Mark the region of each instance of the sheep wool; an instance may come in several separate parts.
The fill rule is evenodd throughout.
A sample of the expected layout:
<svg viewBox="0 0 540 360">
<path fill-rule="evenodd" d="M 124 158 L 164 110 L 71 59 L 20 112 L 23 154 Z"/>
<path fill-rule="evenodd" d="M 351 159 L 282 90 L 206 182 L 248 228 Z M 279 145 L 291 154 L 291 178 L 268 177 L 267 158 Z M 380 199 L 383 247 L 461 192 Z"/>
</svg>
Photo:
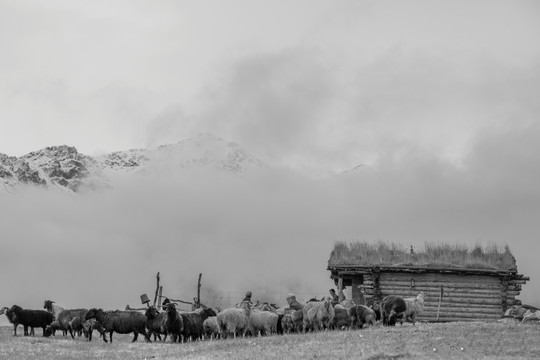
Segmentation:
<svg viewBox="0 0 540 360">
<path fill-rule="evenodd" d="M 114 332 L 125 334 L 134 333 L 134 337 L 131 342 L 137 341 L 139 334 L 142 334 L 148 342 L 151 342 L 149 334 L 146 331 L 146 324 L 147 318 L 142 314 L 135 311 L 104 311 L 101 309 L 94 308 L 89 310 L 85 317 L 86 320 L 94 318 L 98 321 L 109 334 L 109 339 L 112 344 L 112 336 Z M 103 338 L 106 343 L 107 341 L 105 335 Z"/>
</svg>

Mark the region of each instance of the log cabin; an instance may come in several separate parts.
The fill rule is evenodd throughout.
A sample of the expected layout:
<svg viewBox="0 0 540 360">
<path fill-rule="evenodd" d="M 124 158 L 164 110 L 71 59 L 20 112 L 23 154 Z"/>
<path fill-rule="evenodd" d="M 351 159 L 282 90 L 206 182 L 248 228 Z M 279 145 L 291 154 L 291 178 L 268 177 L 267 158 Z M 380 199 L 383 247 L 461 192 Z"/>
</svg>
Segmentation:
<svg viewBox="0 0 540 360">
<path fill-rule="evenodd" d="M 426 244 L 426 250 L 422 252 L 415 252 L 411 245 L 410 251 L 402 245 L 379 242 L 374 244 L 356 242 L 348 244 L 336 242 L 328 263 L 328 269 L 339 291 L 350 286 L 353 301 L 358 304 L 370 304 L 376 302 L 389 295 L 396 295 L 404 297 L 415 297 L 420 291 L 425 293 L 425 308 L 416 320 L 435 322 L 494 320 L 500 319 L 506 310 L 513 305 L 520 305 L 521 301 L 517 298 L 523 286 L 530 278 L 518 273 L 515 259 L 507 246 L 504 251 L 500 251 L 494 246 L 484 249 L 478 245 L 471 250 L 461 245 L 437 244 Z"/>
</svg>

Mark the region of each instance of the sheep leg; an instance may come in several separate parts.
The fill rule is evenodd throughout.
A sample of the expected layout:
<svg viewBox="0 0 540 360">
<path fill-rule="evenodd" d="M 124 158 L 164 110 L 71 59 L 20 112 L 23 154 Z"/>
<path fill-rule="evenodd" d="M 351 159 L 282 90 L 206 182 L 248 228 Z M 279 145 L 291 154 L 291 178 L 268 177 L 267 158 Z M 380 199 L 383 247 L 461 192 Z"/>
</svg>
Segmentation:
<svg viewBox="0 0 540 360">
<path fill-rule="evenodd" d="M 145 336 L 145 340 L 148 342 L 152 342 L 151 339 L 150 333 L 143 330 L 143 335 Z M 158 337 L 160 337 L 159 335 L 158 333 Z"/>
<path fill-rule="evenodd" d="M 28 330 L 28 326 L 27 325 L 23 325 L 24 327 L 24 336 L 29 336 Z"/>
<path fill-rule="evenodd" d="M 17 330 L 18 324 L 14 324 L 14 335 L 12 336 L 17 336 Z"/>
<path fill-rule="evenodd" d="M 134 339 L 133 337 L 132 342 L 136 342 L 138 337 L 138 332 L 134 332 Z"/>
</svg>

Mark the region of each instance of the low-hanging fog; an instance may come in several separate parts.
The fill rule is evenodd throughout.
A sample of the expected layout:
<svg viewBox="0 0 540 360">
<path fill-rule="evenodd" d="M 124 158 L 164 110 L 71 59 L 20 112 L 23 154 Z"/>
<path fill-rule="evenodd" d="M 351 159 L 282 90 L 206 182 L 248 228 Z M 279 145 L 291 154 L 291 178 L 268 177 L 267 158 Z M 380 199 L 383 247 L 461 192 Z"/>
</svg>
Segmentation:
<svg viewBox="0 0 540 360">
<path fill-rule="evenodd" d="M 457 166 L 412 149 L 397 160 L 388 158 L 343 174 L 315 179 L 293 172 L 269 167 L 240 176 L 217 172 L 212 169 L 195 169 L 126 177 L 115 184 L 115 190 L 69 195 L 60 192 L 26 189 L 17 194 L 1 194 L 0 226 L 4 240 L 0 258 L 1 303 L 4 307 L 15 303 L 36 309 L 48 298 L 68 307 L 87 307 L 122 308 L 127 304 L 138 307 L 140 294 L 146 293 L 153 299 L 156 272 L 160 271 L 165 296 L 190 301 L 196 294 L 197 275 L 202 272 L 203 301 L 224 306 L 239 301 L 246 290 L 252 290 L 256 299 L 267 299 L 283 303 L 286 292 L 296 292 L 301 300 L 325 294 L 332 285 L 326 265 L 334 241 L 375 240 L 394 241 L 422 249 L 424 242 L 450 242 L 470 245 L 485 244 L 509 245 L 517 259 L 519 272 L 531 276 L 531 282 L 524 287 L 521 298 L 527 303 L 537 303 L 540 293 L 534 286 L 539 275 L 536 260 L 540 194 L 537 189 L 540 167 L 534 160 L 540 149 L 537 139 L 540 130 L 536 125 L 502 134 L 493 131 L 479 140 L 464 163 Z"/>
</svg>

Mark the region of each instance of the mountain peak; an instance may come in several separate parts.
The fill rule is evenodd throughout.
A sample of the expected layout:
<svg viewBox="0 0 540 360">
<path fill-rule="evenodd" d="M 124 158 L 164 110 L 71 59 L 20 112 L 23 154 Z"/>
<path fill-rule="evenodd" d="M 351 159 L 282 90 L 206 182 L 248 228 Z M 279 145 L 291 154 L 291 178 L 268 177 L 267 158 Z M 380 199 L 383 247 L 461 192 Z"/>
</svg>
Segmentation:
<svg viewBox="0 0 540 360">
<path fill-rule="evenodd" d="M 134 173 L 166 173 L 167 171 L 197 167 L 207 167 L 234 174 L 242 174 L 254 168 L 261 167 L 262 163 L 239 145 L 225 140 L 209 133 L 202 133 L 195 137 L 179 141 L 177 144 L 161 145 L 154 149 L 133 149 L 125 151 L 119 151 L 95 157 L 89 156 L 79 153 L 75 147 L 66 145 L 52 146 L 31 152 L 19 158 L 0 154 L 0 190 L 13 191 L 22 184 L 36 185 L 42 187 L 58 187 L 65 190 L 76 192 L 83 188 L 109 188 L 111 176 L 122 176 Z"/>
<path fill-rule="evenodd" d="M 254 167 L 259 167 L 263 164 L 243 148 L 236 143 L 227 141 L 221 138 L 208 133 L 202 133 L 195 137 L 183 140 L 175 144 L 159 146 L 150 156 L 156 159 L 163 161 L 169 162 L 174 166 L 184 168 L 198 166 L 211 166 L 232 173 L 243 173 Z"/>
</svg>

